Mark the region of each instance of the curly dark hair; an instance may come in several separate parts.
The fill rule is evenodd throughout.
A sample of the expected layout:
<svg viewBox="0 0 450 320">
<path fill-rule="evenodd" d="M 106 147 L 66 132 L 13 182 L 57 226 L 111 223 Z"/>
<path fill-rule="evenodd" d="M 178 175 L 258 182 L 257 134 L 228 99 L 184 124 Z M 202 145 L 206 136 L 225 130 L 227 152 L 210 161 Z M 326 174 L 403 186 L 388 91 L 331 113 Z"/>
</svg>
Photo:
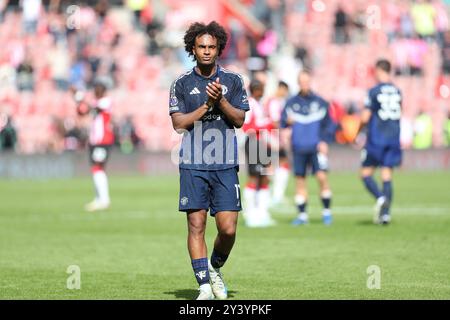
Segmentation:
<svg viewBox="0 0 450 320">
<path fill-rule="evenodd" d="M 206 24 L 197 22 L 190 25 L 184 36 L 185 49 L 189 56 L 194 56 L 192 51 L 195 45 L 195 39 L 199 36 L 206 34 L 210 35 L 217 39 L 218 55 L 220 56 L 224 49 L 228 40 L 228 36 L 224 28 L 214 20 L 207 25 Z M 195 57 L 193 59 L 195 62 Z"/>
</svg>

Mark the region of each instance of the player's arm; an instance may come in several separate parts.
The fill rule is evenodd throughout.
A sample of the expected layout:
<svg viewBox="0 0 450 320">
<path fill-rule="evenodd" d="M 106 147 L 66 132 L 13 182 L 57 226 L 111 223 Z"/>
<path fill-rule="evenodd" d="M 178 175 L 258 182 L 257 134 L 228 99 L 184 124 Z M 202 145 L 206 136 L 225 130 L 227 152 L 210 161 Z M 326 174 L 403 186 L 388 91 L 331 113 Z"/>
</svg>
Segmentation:
<svg viewBox="0 0 450 320">
<path fill-rule="evenodd" d="M 366 108 L 364 108 L 361 114 L 361 130 L 369 121 L 372 113 L 370 109 Z"/>
<path fill-rule="evenodd" d="M 80 90 L 76 90 L 75 88 L 71 88 L 70 90 L 72 94 L 74 100 L 76 104 L 76 110 L 78 114 L 78 115 L 83 116 L 89 113 L 91 109 L 91 107 L 87 102 L 85 99 L 85 94 L 84 92 Z"/>
<path fill-rule="evenodd" d="M 193 126 L 195 121 L 200 121 L 203 116 L 208 112 L 209 106 L 205 103 L 195 110 L 189 113 L 187 113 L 175 112 L 171 114 L 172 124 L 174 129 L 178 132 L 182 131 L 183 130 L 188 130 Z"/>
<path fill-rule="evenodd" d="M 188 130 L 193 127 L 195 121 L 200 121 L 201 119 L 208 111 L 212 106 L 211 102 L 206 102 L 193 111 L 187 112 L 184 100 L 184 87 L 182 83 L 176 80 L 172 85 L 170 90 L 169 113 L 170 114 L 173 128 L 179 133 L 183 133 L 184 130 Z"/>
<path fill-rule="evenodd" d="M 370 90 L 365 100 L 364 107 L 360 117 L 361 123 L 359 131 L 360 131 L 367 125 L 370 120 L 372 113 L 372 101 L 371 92 Z"/>
<path fill-rule="evenodd" d="M 229 103 L 225 97 L 222 97 L 218 105 L 219 108 L 234 127 L 239 128 L 243 126 L 245 119 L 245 111 L 234 107 Z"/>
<path fill-rule="evenodd" d="M 245 110 L 236 107 L 231 104 L 222 94 L 222 87 L 219 82 L 219 78 L 217 78 L 216 81 L 209 83 L 206 89 L 207 94 L 209 98 L 209 102 L 216 104 L 217 106 L 222 112 L 226 118 L 234 127 L 239 128 L 243 126 L 245 119 Z"/>
<path fill-rule="evenodd" d="M 330 104 L 326 103 L 326 113 L 325 117 L 321 120 L 320 141 L 317 146 L 317 151 L 325 155 L 328 154 L 328 146 L 331 141 L 332 143 L 337 127 L 333 120 L 331 118 L 329 112 L 329 105 Z"/>
</svg>

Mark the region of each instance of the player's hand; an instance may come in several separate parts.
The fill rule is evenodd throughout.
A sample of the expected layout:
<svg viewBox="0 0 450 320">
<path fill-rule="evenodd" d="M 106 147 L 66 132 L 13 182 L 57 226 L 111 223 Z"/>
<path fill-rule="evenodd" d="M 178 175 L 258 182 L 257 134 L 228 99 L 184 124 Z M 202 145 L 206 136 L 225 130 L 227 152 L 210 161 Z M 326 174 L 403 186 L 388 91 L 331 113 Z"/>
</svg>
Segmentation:
<svg viewBox="0 0 450 320">
<path fill-rule="evenodd" d="M 328 153 L 328 144 L 322 141 L 317 145 L 317 150 L 320 154 L 327 155 Z"/>
<path fill-rule="evenodd" d="M 293 118 L 289 115 L 288 115 L 286 120 L 286 124 L 289 126 L 292 126 L 295 122 Z"/>
<path fill-rule="evenodd" d="M 217 78 L 215 81 L 208 83 L 207 88 L 206 86 L 206 91 L 209 98 L 210 99 L 215 103 L 219 102 L 222 98 L 222 87 L 219 81 L 221 79 Z"/>
</svg>

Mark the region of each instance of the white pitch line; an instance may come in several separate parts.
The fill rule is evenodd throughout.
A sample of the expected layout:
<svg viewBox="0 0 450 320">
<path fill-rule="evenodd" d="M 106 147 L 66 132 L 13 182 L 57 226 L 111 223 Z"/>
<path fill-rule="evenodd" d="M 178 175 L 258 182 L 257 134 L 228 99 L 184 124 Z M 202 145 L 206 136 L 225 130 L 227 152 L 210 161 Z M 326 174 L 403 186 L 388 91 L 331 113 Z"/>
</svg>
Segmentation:
<svg viewBox="0 0 450 320">
<path fill-rule="evenodd" d="M 390 210 L 395 214 L 402 214 L 406 215 L 410 214 L 417 215 L 417 214 L 424 215 L 450 215 L 450 208 L 440 207 L 394 207 Z M 353 214 L 364 214 L 373 212 L 373 207 L 367 206 L 337 206 L 332 208 L 332 212 L 340 215 Z M 286 214 L 290 213 L 295 214 L 298 212 L 294 206 L 292 208 L 282 207 L 276 209 L 272 209 L 272 213 L 279 213 Z"/>
</svg>

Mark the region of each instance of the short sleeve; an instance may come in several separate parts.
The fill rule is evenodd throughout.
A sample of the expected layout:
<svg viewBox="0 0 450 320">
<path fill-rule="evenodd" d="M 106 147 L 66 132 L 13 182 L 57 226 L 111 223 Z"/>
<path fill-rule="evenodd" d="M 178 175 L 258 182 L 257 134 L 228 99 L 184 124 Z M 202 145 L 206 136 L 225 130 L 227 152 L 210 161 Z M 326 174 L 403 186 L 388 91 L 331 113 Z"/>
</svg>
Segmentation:
<svg viewBox="0 0 450 320">
<path fill-rule="evenodd" d="M 172 114 L 177 112 L 186 113 L 186 110 L 184 101 L 182 83 L 178 80 L 176 80 L 172 85 L 170 90 L 169 105 L 169 114 Z"/>
<path fill-rule="evenodd" d="M 366 109 L 372 110 L 373 106 L 372 100 L 373 98 L 372 90 L 369 90 L 367 94 L 364 101 L 364 105 Z"/>
<path fill-rule="evenodd" d="M 230 101 L 229 101 L 231 105 L 239 109 L 246 111 L 250 110 L 248 99 L 248 96 L 244 86 L 244 83 L 241 76 L 236 76 L 234 83 Z"/>
<path fill-rule="evenodd" d="M 280 128 L 285 128 L 289 127 L 288 123 L 287 122 L 287 118 L 288 114 L 287 113 L 289 106 L 287 102 L 281 113 L 280 120 Z"/>
</svg>

